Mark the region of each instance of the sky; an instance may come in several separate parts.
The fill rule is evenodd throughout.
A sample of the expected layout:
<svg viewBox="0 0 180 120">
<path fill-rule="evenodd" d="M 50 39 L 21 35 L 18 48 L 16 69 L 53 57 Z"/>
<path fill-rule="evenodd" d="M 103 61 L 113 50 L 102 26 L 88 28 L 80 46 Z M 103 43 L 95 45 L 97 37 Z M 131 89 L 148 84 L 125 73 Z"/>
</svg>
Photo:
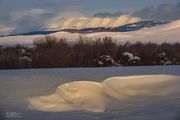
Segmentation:
<svg viewBox="0 0 180 120">
<path fill-rule="evenodd" d="M 62 27 L 64 25 L 79 26 L 81 20 L 84 20 L 84 24 L 90 24 L 90 26 L 100 26 L 94 23 L 98 20 L 93 18 L 108 18 L 112 19 L 111 21 L 115 21 L 115 17 L 119 17 L 124 15 L 128 15 L 128 20 L 124 23 L 128 23 L 132 19 L 136 19 L 137 17 L 141 19 L 168 21 L 176 20 L 180 18 L 180 4 L 179 0 L 121 0 L 0 0 L 0 34 L 13 33 L 19 33 L 33 31 L 50 27 L 54 26 L 54 28 L 58 27 Z M 80 27 L 88 27 L 81 24 Z M 109 24 L 107 20 L 103 22 Z M 68 19 L 71 23 L 67 23 Z M 84 18 L 79 20 L 79 17 Z M 70 20 L 71 17 L 74 20 Z M 72 25 L 72 22 L 76 24 Z M 113 25 L 117 23 L 112 23 Z"/>
</svg>

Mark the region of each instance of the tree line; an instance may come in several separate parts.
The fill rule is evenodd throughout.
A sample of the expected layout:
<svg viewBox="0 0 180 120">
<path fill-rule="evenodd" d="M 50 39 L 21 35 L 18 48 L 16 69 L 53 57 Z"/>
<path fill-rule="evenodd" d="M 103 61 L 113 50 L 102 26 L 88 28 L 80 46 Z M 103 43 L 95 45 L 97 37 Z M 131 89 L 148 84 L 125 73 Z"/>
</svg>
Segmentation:
<svg viewBox="0 0 180 120">
<path fill-rule="evenodd" d="M 152 42 L 146 43 L 139 42 L 133 43 L 128 42 L 121 44 L 117 44 L 111 37 L 107 37 L 95 39 L 81 37 L 77 40 L 68 41 L 65 39 L 59 39 L 55 37 L 46 36 L 46 37 L 39 38 L 34 41 L 34 47 L 27 47 L 19 45 L 8 47 L 0 46 L 0 69 L 7 69 L 30 68 L 56 68 L 79 67 L 99 67 L 132 66 L 136 66 L 159 65 L 180 65 L 180 43 L 173 43 L 171 44 L 166 42 L 161 44 L 151 43 Z"/>
</svg>

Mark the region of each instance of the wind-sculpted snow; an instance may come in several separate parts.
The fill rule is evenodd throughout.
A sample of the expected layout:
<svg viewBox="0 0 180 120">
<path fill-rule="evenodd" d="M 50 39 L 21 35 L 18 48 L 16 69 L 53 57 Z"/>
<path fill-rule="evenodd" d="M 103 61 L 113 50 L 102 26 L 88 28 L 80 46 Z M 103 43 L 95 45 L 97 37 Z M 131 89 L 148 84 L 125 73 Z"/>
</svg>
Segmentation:
<svg viewBox="0 0 180 120">
<path fill-rule="evenodd" d="M 117 77 L 113 77 L 105 80 L 101 82 L 79 81 L 67 83 L 63 84 L 58 87 L 54 93 L 48 96 L 41 96 L 26 98 L 29 103 L 29 108 L 41 111 L 57 112 L 68 111 L 81 111 L 98 112 L 102 112 L 111 110 L 116 109 L 120 109 L 123 107 L 128 107 L 132 101 L 134 106 L 138 104 L 144 104 L 148 101 L 155 100 L 155 99 L 161 101 L 161 98 L 167 98 L 178 95 L 180 92 L 179 84 L 180 86 L 180 77 L 171 75 L 145 75 L 141 76 L 137 76 Z"/>
</svg>

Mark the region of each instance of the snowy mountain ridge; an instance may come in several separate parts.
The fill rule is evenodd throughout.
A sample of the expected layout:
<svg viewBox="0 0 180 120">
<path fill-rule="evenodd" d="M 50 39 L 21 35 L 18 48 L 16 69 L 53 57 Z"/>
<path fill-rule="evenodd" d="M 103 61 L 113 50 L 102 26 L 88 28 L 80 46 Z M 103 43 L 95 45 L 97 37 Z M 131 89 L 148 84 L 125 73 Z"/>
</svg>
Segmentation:
<svg viewBox="0 0 180 120">
<path fill-rule="evenodd" d="M 49 29 L 45 30 L 33 31 L 25 33 L 21 33 L 15 34 L 4 35 L 5 36 L 10 36 L 27 35 L 47 35 L 58 32 L 62 31 L 76 33 L 86 33 L 103 32 L 126 32 L 140 30 L 140 29 L 153 27 L 159 25 L 165 24 L 169 22 L 152 21 L 140 21 L 138 22 L 132 23 L 124 25 L 123 25 L 116 27 L 97 27 L 76 29 L 75 28 L 73 29 L 71 28 L 67 29 L 51 30 Z M 3 38 L 3 34 L 2 36 Z"/>
<path fill-rule="evenodd" d="M 80 36 L 89 38 L 93 39 L 106 37 L 110 37 L 117 42 L 123 43 L 129 41 L 133 43 L 134 42 L 140 41 L 141 42 L 149 42 L 160 43 L 167 42 L 171 43 L 180 42 L 180 20 L 179 20 L 164 24 L 155 23 L 157 22 L 150 24 L 149 22 L 138 24 L 132 24 L 126 25 L 116 29 L 117 30 L 122 30 L 118 32 L 117 32 L 112 29 L 110 30 L 112 31 L 102 30 L 94 30 L 94 32 L 79 32 L 80 30 L 76 31 L 78 32 L 72 30 L 72 31 L 69 30 L 57 31 L 45 34 L 35 34 L 33 35 L 29 34 L 25 35 L 8 36 L 0 37 L 0 45 L 14 45 L 18 44 L 25 45 L 33 45 L 33 41 L 37 38 L 47 36 L 45 35 L 52 36 L 59 38 L 64 38 L 68 40 L 75 40 L 79 39 Z M 131 28 L 135 29 L 137 30 L 132 30 Z M 89 30 L 84 30 L 87 31 L 91 31 Z"/>
</svg>

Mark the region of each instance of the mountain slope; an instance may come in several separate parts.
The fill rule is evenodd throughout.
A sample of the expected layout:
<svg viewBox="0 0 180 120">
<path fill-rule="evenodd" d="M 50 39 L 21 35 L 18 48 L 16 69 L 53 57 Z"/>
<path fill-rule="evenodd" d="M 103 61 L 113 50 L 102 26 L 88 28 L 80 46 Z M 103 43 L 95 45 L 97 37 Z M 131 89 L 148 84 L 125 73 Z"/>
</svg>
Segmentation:
<svg viewBox="0 0 180 120">
<path fill-rule="evenodd" d="M 132 23 L 116 27 L 102 27 L 90 28 L 74 29 L 69 29 L 53 30 L 43 30 L 35 31 L 24 33 L 12 34 L 1 36 L 0 37 L 11 36 L 15 36 L 24 35 L 22 36 L 31 35 L 47 35 L 58 32 L 62 31 L 66 32 L 77 33 L 86 33 L 103 32 L 126 32 L 139 30 L 146 27 L 148 28 L 167 23 L 167 22 L 151 21 L 140 21 L 138 22 Z"/>
<path fill-rule="evenodd" d="M 140 21 L 138 22 L 129 24 L 117 27 L 110 27 L 106 28 L 104 27 L 94 28 L 90 28 L 82 29 L 79 31 L 86 32 L 126 32 L 139 30 L 143 28 L 147 28 L 146 27 L 148 28 L 153 27 L 159 25 L 161 25 L 167 23 L 167 22 L 150 21 Z"/>
<path fill-rule="evenodd" d="M 91 39 L 106 37 L 112 37 L 115 41 L 123 43 L 127 41 L 134 42 L 138 41 L 145 42 L 154 42 L 156 43 L 169 42 L 171 43 L 179 41 L 180 43 L 180 20 L 178 20 L 173 22 L 165 24 L 157 25 L 153 27 L 144 27 L 141 29 L 133 31 L 129 30 L 128 32 L 114 32 L 110 31 L 98 32 L 99 31 L 87 33 L 86 34 L 77 32 L 67 32 L 63 31 L 55 32 L 51 34 L 47 34 L 50 36 L 54 36 L 60 38 L 65 38 L 68 40 L 77 40 L 80 36 L 84 37 L 93 38 Z M 32 45 L 35 38 L 46 36 L 44 35 L 30 35 L 22 36 L 24 35 L 20 35 L 18 36 L 12 36 L 0 37 L 0 45 L 12 45 L 19 44 L 28 45 Z M 130 27 L 133 26 L 133 24 L 129 25 L 126 25 Z M 138 27 L 134 26 L 138 29 Z"/>
</svg>

